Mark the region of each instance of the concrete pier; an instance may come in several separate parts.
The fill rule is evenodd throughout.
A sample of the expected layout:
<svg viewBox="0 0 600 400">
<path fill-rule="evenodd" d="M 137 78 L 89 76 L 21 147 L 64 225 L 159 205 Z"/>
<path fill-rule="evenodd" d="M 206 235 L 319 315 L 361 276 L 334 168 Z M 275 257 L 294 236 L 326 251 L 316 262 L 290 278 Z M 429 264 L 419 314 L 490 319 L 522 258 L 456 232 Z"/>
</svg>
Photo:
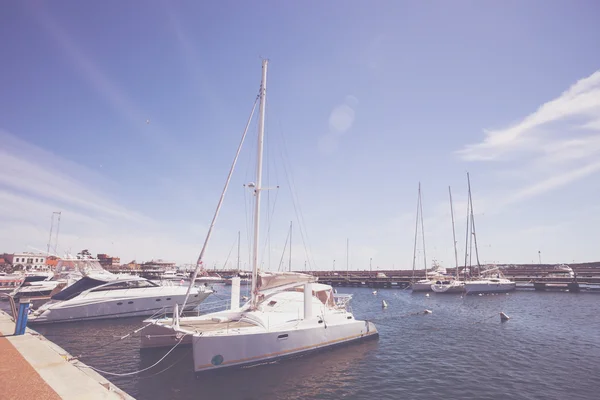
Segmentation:
<svg viewBox="0 0 600 400">
<path fill-rule="evenodd" d="M 27 329 L 24 335 L 14 336 L 15 323 L 7 313 L 0 310 L 0 397 L 7 399 L 53 399 L 113 399 L 128 400 L 133 398 L 78 360 L 67 361 L 72 357 L 66 351 L 31 329 Z"/>
</svg>

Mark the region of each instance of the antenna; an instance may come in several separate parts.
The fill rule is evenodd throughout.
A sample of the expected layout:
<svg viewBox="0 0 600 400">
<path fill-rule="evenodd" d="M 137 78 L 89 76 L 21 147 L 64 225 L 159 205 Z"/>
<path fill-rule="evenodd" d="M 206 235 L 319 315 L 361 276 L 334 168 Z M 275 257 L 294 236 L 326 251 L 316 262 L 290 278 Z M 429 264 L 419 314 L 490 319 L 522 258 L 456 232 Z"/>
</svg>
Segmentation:
<svg viewBox="0 0 600 400">
<path fill-rule="evenodd" d="M 51 224 L 50 229 L 49 240 L 47 246 L 47 251 L 46 251 L 49 255 L 50 253 L 51 247 L 52 249 L 54 254 L 56 254 L 58 241 L 58 237 L 60 225 L 61 212 L 53 212 L 51 218 Z M 56 224 L 57 224 L 54 243 L 54 247 L 52 247 L 52 236 L 54 228 L 55 220 L 55 216 L 57 217 L 56 220 Z"/>
</svg>

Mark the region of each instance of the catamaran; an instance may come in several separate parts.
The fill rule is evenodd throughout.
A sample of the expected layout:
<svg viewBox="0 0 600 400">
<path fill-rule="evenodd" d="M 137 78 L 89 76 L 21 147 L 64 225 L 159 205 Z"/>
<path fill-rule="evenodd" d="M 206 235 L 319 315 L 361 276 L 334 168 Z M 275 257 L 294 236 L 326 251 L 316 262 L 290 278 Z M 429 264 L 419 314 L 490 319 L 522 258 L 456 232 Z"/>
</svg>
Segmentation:
<svg viewBox="0 0 600 400">
<path fill-rule="evenodd" d="M 258 271 L 258 262 L 262 179 L 263 147 L 267 70 L 268 61 L 263 59 L 261 85 L 259 95 L 258 149 L 256 183 L 251 185 L 254 189 L 254 228 L 252 258 L 251 299 L 240 308 L 239 278 L 233 278 L 230 310 L 193 317 L 181 317 L 177 309 L 171 319 L 146 320 L 151 324 L 142 331 L 141 341 L 142 347 L 174 346 L 180 343 L 191 343 L 193 347 L 194 368 L 196 373 L 230 367 L 261 363 L 272 360 L 297 355 L 359 340 L 378 337 L 378 332 L 373 322 L 356 320 L 348 308 L 351 295 L 335 295 L 331 286 L 317 283 L 315 277 L 306 274 L 290 272 L 271 273 Z M 202 258 L 217 216 L 243 141 L 243 137 L 197 263 L 195 276 L 202 267 Z"/>
</svg>

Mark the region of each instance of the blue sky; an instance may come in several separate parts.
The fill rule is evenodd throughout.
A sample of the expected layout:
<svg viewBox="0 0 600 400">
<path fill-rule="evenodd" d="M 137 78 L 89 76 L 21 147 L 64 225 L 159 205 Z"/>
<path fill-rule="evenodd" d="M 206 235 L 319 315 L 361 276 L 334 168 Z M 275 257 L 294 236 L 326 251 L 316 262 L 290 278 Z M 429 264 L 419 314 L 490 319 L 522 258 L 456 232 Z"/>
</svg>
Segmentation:
<svg viewBox="0 0 600 400">
<path fill-rule="evenodd" d="M 292 255 L 295 269 L 303 269 L 305 261 L 314 268 L 346 269 L 346 239 L 350 242 L 350 269 L 367 268 L 372 257 L 374 268 L 411 268 L 418 181 L 422 183 L 427 257 L 453 267 L 452 236 L 447 188 L 453 186 L 459 254 L 464 252 L 466 171 L 470 171 L 481 261 L 515 263 L 536 261 L 540 250 L 544 263 L 599 260 L 596 239 L 600 216 L 600 28 L 597 23 L 600 7 L 596 1 L 422 2 L 381 1 L 279 2 L 169 2 L 165 1 L 45 2 L 22 1 L 6 4 L 0 17 L 2 66 L 0 89 L 0 251 L 45 250 L 52 211 L 62 211 L 58 252 L 88 250 L 119 255 L 123 261 L 163 258 L 184 264 L 196 260 L 260 82 L 261 57 L 269 57 L 266 184 L 275 188 L 265 195 L 263 238 L 261 258 L 264 268 L 277 270 L 291 219 L 295 225 Z M 249 197 L 242 184 L 253 181 L 256 122 L 255 118 L 205 259 L 208 266 L 223 266 L 238 235 L 242 231 L 242 262 L 248 262 Z"/>
</svg>

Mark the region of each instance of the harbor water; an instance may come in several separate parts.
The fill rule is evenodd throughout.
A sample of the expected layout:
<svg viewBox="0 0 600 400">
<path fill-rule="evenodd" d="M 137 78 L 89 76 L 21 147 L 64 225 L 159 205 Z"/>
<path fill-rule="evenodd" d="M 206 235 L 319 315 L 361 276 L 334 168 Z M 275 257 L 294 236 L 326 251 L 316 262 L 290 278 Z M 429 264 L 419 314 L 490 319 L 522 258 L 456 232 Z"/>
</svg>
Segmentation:
<svg viewBox="0 0 600 400">
<path fill-rule="evenodd" d="M 107 378 L 134 397 L 140 399 L 420 399 L 597 399 L 600 386 L 600 294 L 519 291 L 508 294 L 471 296 L 413 293 L 397 289 L 379 289 L 376 295 L 368 288 L 339 288 L 339 293 L 353 293 L 352 307 L 356 318 L 374 321 L 380 333 L 380 339 L 342 347 L 298 358 L 242 369 L 226 370 L 207 376 L 194 377 L 191 347 L 178 347 L 155 367 L 136 375 L 116 376 L 104 374 Z M 144 325 L 140 318 L 39 326 L 36 330 L 91 366 L 107 372 L 125 374 L 151 366 L 164 356 L 168 349 L 139 349 L 139 334 L 123 339 L 119 338 Z M 218 297 L 229 297 L 226 287 L 217 286 Z M 508 322 L 500 322 L 500 311 L 511 317 Z M 388 308 L 382 309 L 382 299 L 387 302 Z M 218 300 L 212 296 L 205 303 Z M 427 308 L 432 314 L 423 314 Z"/>
</svg>

